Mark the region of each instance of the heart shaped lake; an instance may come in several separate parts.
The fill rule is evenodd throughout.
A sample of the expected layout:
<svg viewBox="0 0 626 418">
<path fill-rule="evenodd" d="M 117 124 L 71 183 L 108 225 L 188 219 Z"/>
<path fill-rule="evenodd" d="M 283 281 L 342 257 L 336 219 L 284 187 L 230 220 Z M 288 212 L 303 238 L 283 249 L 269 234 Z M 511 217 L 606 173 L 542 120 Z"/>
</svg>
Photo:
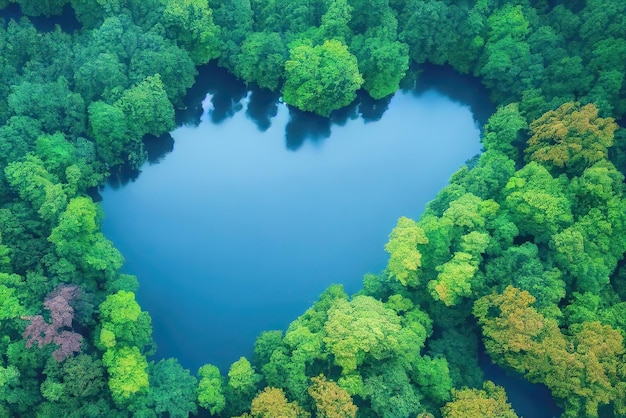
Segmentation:
<svg viewBox="0 0 626 418">
<path fill-rule="evenodd" d="M 427 203 L 446 184 L 451 174 L 480 150 L 478 106 L 483 106 L 482 114 L 489 114 L 487 99 L 472 93 L 471 83 L 450 72 L 443 74 L 439 68 L 428 83 L 417 90 L 399 92 L 385 102 L 363 102 L 328 119 L 296 112 L 274 99 L 258 93 L 250 94 L 217 69 L 204 74 L 213 86 L 203 102 L 201 121 L 197 126 L 182 126 L 171 133 L 175 149 L 158 163 L 144 166 L 138 179 L 121 187 L 107 187 L 101 192 L 106 216 L 102 229 L 127 259 L 124 270 L 139 277 L 138 301 L 152 316 L 158 357 L 176 357 L 193 372 L 204 363 L 213 363 L 226 372 L 229 364 L 252 351 L 255 338 L 262 330 L 285 329 L 291 321 L 304 312 L 329 284 L 342 283 L 349 294 L 359 290 L 364 273 L 381 271 L 386 265 L 385 243 L 399 216 L 418 217 Z M 464 92 L 478 101 L 471 107 L 458 99 Z M 234 87 L 241 94 L 223 92 Z"/>
</svg>

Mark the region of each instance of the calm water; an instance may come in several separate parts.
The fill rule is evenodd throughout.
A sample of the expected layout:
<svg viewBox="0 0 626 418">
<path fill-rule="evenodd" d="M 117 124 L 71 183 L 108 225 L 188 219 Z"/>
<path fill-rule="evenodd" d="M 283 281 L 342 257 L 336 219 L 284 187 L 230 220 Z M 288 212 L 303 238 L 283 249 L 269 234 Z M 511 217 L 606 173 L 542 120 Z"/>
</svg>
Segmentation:
<svg viewBox="0 0 626 418">
<path fill-rule="evenodd" d="M 112 177 L 109 185 L 101 192 L 105 211 L 104 232 L 122 252 L 126 260 L 125 271 L 139 276 L 141 286 L 136 297 L 152 317 L 158 357 L 176 357 L 192 372 L 207 362 L 218 365 L 225 374 L 231 362 L 251 353 L 255 338 L 262 330 L 285 329 L 291 321 L 304 312 L 329 284 L 342 282 L 349 294 L 358 290 L 365 272 L 380 272 L 388 259 L 383 247 L 399 216 L 418 217 L 426 204 L 446 183 L 451 174 L 480 150 L 479 129 L 492 110 L 475 84 L 443 68 L 424 73 L 421 84 L 381 102 L 361 97 L 360 102 L 325 119 L 298 112 L 279 102 L 276 94 L 250 90 L 217 68 L 205 67 L 187 100 L 187 111 L 178 115 L 183 125 L 170 135 L 148 143 L 150 163 L 132 177 Z M 508 376 L 484 358 L 480 359 L 486 377 L 507 388 L 510 400 L 520 415 L 542 418 L 559 414 L 546 388 Z"/>
</svg>

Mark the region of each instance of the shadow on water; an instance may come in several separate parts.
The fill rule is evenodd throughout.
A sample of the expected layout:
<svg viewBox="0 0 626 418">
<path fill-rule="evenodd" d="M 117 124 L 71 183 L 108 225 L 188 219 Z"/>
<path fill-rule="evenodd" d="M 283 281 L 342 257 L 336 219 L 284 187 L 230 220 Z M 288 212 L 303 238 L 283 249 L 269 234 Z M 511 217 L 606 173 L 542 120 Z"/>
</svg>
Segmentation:
<svg viewBox="0 0 626 418">
<path fill-rule="evenodd" d="M 107 186 L 112 188 L 113 190 L 117 190 L 126 185 L 137 180 L 141 172 L 141 170 L 134 168 L 129 164 L 122 164 L 124 165 L 119 165 L 112 168 L 109 176 L 107 179 Z"/>
<path fill-rule="evenodd" d="M 491 359 L 481 346 L 479 353 L 479 364 L 484 373 L 485 380 L 490 380 L 496 384 L 505 388 L 508 401 L 519 416 L 530 418 L 546 418 L 561 417 L 563 410 L 557 406 L 551 395 L 550 391 L 545 385 L 530 383 L 517 373 L 504 371 L 504 369 L 492 363 Z"/>
<path fill-rule="evenodd" d="M 158 137 L 150 135 L 148 135 L 143 139 L 144 149 L 146 153 L 147 161 L 150 164 L 157 164 L 163 159 L 165 155 L 173 151 L 174 147 L 174 140 L 170 133 L 166 133 Z"/>
<path fill-rule="evenodd" d="M 381 119 L 384 113 L 388 108 L 392 95 L 379 100 L 375 100 L 364 91 L 359 91 L 356 98 L 350 105 L 332 112 L 329 118 L 320 116 L 309 112 L 304 112 L 296 108 L 289 106 L 290 118 L 285 130 L 286 149 L 293 151 L 297 151 L 307 139 L 313 143 L 318 143 L 330 136 L 332 125 L 343 126 L 350 120 L 354 120 L 360 118 L 366 123 L 376 121 Z"/>
<path fill-rule="evenodd" d="M 494 105 L 488 100 L 489 94 L 478 78 L 465 74 L 461 74 L 449 66 L 438 66 L 430 64 L 425 64 L 419 67 L 419 74 L 411 74 L 407 77 L 408 85 L 404 84 L 403 89 L 412 91 L 414 94 L 419 96 L 428 90 L 434 89 L 444 94 L 454 101 L 469 106 L 476 121 L 481 130 L 484 125 L 495 110 Z"/>
<path fill-rule="evenodd" d="M 308 112 L 304 112 L 296 108 L 289 106 L 290 119 L 285 128 L 286 149 L 293 151 L 298 150 L 307 139 L 313 143 L 317 143 L 329 137 L 331 133 L 331 119 L 316 115 Z"/>
<path fill-rule="evenodd" d="M 244 108 L 241 102 L 247 95 L 249 90 L 245 84 L 223 68 L 218 67 L 216 63 L 210 63 L 198 68 L 198 73 L 195 84 L 189 89 L 184 101 L 185 109 L 177 113 L 177 121 L 178 125 L 198 126 L 205 110 L 202 105 L 209 94 L 211 98 L 209 117 L 212 122 L 218 124 L 231 117 Z"/>
<path fill-rule="evenodd" d="M 23 17 L 27 17 L 39 32 L 49 32 L 54 30 L 57 24 L 59 25 L 62 31 L 70 34 L 83 27 L 77 19 L 73 9 L 69 3 L 64 6 L 61 15 L 48 17 L 42 16 L 34 17 L 26 16 L 23 14 L 19 4 L 11 3 L 4 9 L 0 10 L 0 18 L 5 18 L 5 28 L 8 24 L 9 20 L 19 21 Z"/>
<path fill-rule="evenodd" d="M 177 112 L 177 121 L 178 125 L 198 126 L 205 111 L 213 123 L 220 123 L 233 116 L 244 108 L 243 102 L 247 97 L 246 116 L 263 132 L 271 126 L 272 120 L 277 114 L 280 101 L 280 92 L 274 92 L 254 86 L 249 86 L 215 63 L 199 67 L 195 85 L 189 91 L 184 101 L 185 108 Z M 290 120 L 285 131 L 286 148 L 290 150 L 298 150 L 306 140 L 317 143 L 330 136 L 332 125 L 343 126 L 350 120 L 360 118 L 367 122 L 379 121 L 388 108 L 392 95 L 376 101 L 363 91 L 359 91 L 355 100 L 350 105 L 335 111 L 327 118 L 289 107 Z"/>
<path fill-rule="evenodd" d="M 277 115 L 280 93 L 249 86 L 215 63 L 211 63 L 198 68 L 199 73 L 194 86 L 190 89 L 185 101 L 185 109 L 177 113 L 177 122 L 182 125 L 198 126 L 205 111 L 212 122 L 218 124 L 233 116 L 244 108 L 243 100 L 247 98 L 246 116 L 254 123 L 260 131 L 266 131 L 271 125 L 271 120 Z M 307 140 L 313 143 L 319 143 L 330 136 L 332 125 L 343 126 L 350 120 L 361 118 L 366 123 L 380 120 L 388 108 L 392 95 L 376 100 L 363 91 L 358 91 L 356 100 L 349 105 L 331 113 L 330 118 L 325 118 L 314 114 L 289 107 L 290 120 L 286 127 L 285 136 L 286 148 L 293 151 L 298 150 Z M 477 78 L 467 75 L 460 74 L 448 66 L 436 66 L 427 64 L 409 74 L 403 82 L 403 89 L 411 91 L 418 96 L 434 88 L 455 101 L 469 106 L 478 126 L 482 127 L 494 110 L 493 106 L 489 101 L 487 91 Z"/>
<path fill-rule="evenodd" d="M 168 154 L 174 150 L 174 139 L 169 132 L 160 136 L 146 135 L 143 139 L 143 146 L 147 163 L 150 165 L 157 164 Z M 124 164 L 113 167 L 107 180 L 107 186 L 116 190 L 138 179 L 141 170 L 134 167 L 129 163 Z M 99 202 L 100 198 L 94 194 L 95 197 Z"/>
<path fill-rule="evenodd" d="M 269 90 L 256 87 L 252 88 L 247 107 L 246 112 L 247 117 L 252 120 L 260 131 L 263 132 L 267 130 L 271 125 L 271 119 L 277 115 L 280 92 L 273 92 Z"/>
</svg>

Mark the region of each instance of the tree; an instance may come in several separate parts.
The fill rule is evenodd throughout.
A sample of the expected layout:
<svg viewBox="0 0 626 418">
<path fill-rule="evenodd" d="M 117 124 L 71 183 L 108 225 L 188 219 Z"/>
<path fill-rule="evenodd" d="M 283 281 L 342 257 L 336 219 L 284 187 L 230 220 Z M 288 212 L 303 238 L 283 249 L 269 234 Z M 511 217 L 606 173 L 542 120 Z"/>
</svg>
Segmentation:
<svg viewBox="0 0 626 418">
<path fill-rule="evenodd" d="M 195 65 L 202 65 L 219 56 L 220 52 L 219 47 L 219 28 L 214 24 L 212 11 L 209 7 L 207 1 L 197 0 L 191 0 L 177 1 L 165 0 L 166 7 L 163 12 L 163 21 L 171 37 L 175 39 L 185 50 L 187 50 Z"/>
<path fill-rule="evenodd" d="M 254 359 L 253 363 L 260 366 L 268 363 L 273 352 L 282 345 L 283 336 L 282 331 L 274 330 L 270 331 L 263 331 L 257 338 L 254 345 Z"/>
<path fill-rule="evenodd" d="M 528 141 L 528 146 L 525 151 L 528 161 L 536 161 L 542 163 L 549 169 L 558 174 L 565 173 L 570 176 L 579 175 L 587 168 L 599 161 L 607 158 L 607 148 L 613 144 L 613 135 L 618 126 L 612 118 L 599 118 L 596 106 L 592 104 L 582 106 L 578 103 L 569 102 L 560 106 L 557 110 L 548 112 L 530 124 L 532 135 Z"/>
<path fill-rule="evenodd" d="M 561 271 L 555 268 L 551 268 L 543 263 L 539 255 L 539 249 L 537 245 L 531 242 L 526 242 L 519 246 L 513 246 L 505 250 L 501 256 L 491 260 L 486 264 L 486 289 L 496 285 L 502 291 L 507 285 L 511 285 L 522 290 L 528 291 L 536 300 L 535 306 L 546 316 L 552 316 L 547 310 L 555 314 L 561 314 L 556 306 L 565 295 L 565 283 Z"/>
<path fill-rule="evenodd" d="M 257 385 L 261 380 L 261 376 L 256 373 L 254 369 L 245 357 L 241 357 L 240 359 L 233 363 L 229 369 L 228 376 L 228 381 L 225 388 L 226 406 L 225 411 L 232 415 L 236 415 L 248 409 L 251 401 L 254 397 L 257 390 Z"/>
<path fill-rule="evenodd" d="M 126 119 L 123 110 L 119 108 L 101 101 L 91 103 L 88 109 L 89 126 L 91 134 L 95 140 L 98 156 L 112 166 L 122 162 L 122 157 L 125 153 L 132 152 L 138 145 L 138 139 L 127 136 L 127 128 Z"/>
<path fill-rule="evenodd" d="M 94 55 L 84 52 L 84 63 L 75 69 L 74 77 L 75 89 L 82 97 L 86 103 L 90 103 L 100 99 L 111 100 L 117 96 L 122 90 L 129 87 L 129 83 L 127 75 L 127 66 L 121 61 L 119 56 L 113 52 L 107 51 Z M 84 46 L 85 50 L 91 52 L 90 44 Z"/>
<path fill-rule="evenodd" d="M 324 39 L 337 39 L 346 45 L 352 34 L 348 25 L 351 19 L 353 9 L 347 0 L 330 0 L 327 11 L 321 16 L 320 37 Z"/>
<path fill-rule="evenodd" d="M 84 402 L 87 400 L 96 400 L 102 397 L 102 393 L 106 382 L 104 378 L 105 372 L 101 360 L 93 358 L 91 355 L 81 353 L 75 356 L 67 357 L 64 362 L 59 363 L 55 361 L 47 363 L 44 372 L 48 379 L 52 379 L 62 384 L 64 394 L 66 398 L 77 398 Z"/>
<path fill-rule="evenodd" d="M 241 49 L 241 45 L 245 39 L 247 35 L 253 32 L 254 16 L 250 0 L 225 0 L 214 3 L 220 7 L 214 8 L 213 18 L 215 22 L 220 29 L 220 43 L 221 49 L 218 61 L 219 65 L 234 71 L 236 64 L 236 59 Z M 284 15 L 282 15 L 280 20 L 284 19 Z M 264 26 L 268 26 L 266 20 Z M 267 30 L 278 31 L 272 29 Z"/>
<path fill-rule="evenodd" d="M 486 350 L 496 363 L 505 365 L 525 375 L 532 382 L 541 382 L 550 388 L 553 396 L 565 400 L 565 417 L 583 416 L 598 417 L 598 405 L 614 402 L 615 413 L 619 415 L 625 412 L 623 401 L 623 388 L 624 369 L 618 366 L 623 363 L 624 355 L 623 339 L 620 332 L 598 322 L 587 322 L 572 325 L 566 334 L 562 333 L 556 320 L 546 318 L 533 308 L 534 298 L 527 292 L 509 287 L 501 294 L 495 294 L 481 298 L 474 304 L 474 313 L 482 327 Z"/>
<path fill-rule="evenodd" d="M 10 163 L 4 171 L 6 179 L 10 186 L 16 190 L 21 198 L 29 202 L 37 212 L 42 219 L 48 221 L 55 221 L 66 207 L 67 203 L 67 197 L 57 177 L 46 170 L 43 161 L 29 153 L 23 161 Z"/>
<path fill-rule="evenodd" d="M 417 389 L 412 383 L 409 378 L 406 369 L 397 362 L 387 362 L 384 366 L 380 365 L 375 369 L 375 373 L 365 379 L 364 386 L 370 402 L 372 411 L 376 414 L 377 417 L 385 418 L 408 417 L 414 416 L 423 408 L 420 402 L 421 397 Z"/>
<path fill-rule="evenodd" d="M 528 127 L 528 123 L 519 110 L 519 103 L 512 103 L 502 107 L 498 107 L 496 111 L 489 119 L 484 128 L 484 132 L 482 138 L 482 142 L 486 150 L 496 150 L 501 152 L 517 163 L 521 162 L 520 148 L 522 148 L 525 132 Z"/>
<path fill-rule="evenodd" d="M 260 87 L 272 90 L 276 90 L 282 82 L 285 62 L 288 56 L 288 51 L 281 34 L 274 32 L 253 32 L 247 36 L 241 47 L 241 51 L 236 60 L 236 72 L 247 82 L 256 82 Z"/>
<path fill-rule="evenodd" d="M 408 46 L 402 42 L 372 33 L 368 32 L 364 35 L 356 35 L 351 43 L 350 48 L 358 59 L 359 70 L 363 75 L 364 82 L 362 87 L 375 99 L 380 99 L 394 93 L 399 89 L 399 85 L 409 66 Z"/>
<path fill-rule="evenodd" d="M 539 347 L 544 340 L 552 340 L 552 344 L 558 343 L 559 347 L 565 347 L 565 342 L 558 329 L 558 325 L 555 320 L 547 319 L 535 310 L 531 305 L 535 302 L 535 298 L 527 292 L 508 286 L 502 294 L 494 294 L 480 298 L 474 304 L 473 312 L 482 328 L 486 350 L 494 361 L 499 364 L 506 364 L 519 372 L 523 372 L 529 368 L 527 363 L 530 358 L 519 354 L 528 352 L 533 353 L 540 352 Z"/>
<path fill-rule="evenodd" d="M 42 161 L 47 171 L 65 183 L 66 169 L 74 163 L 76 159 L 76 149 L 74 145 L 66 139 L 64 135 L 60 133 L 52 135 L 42 135 L 37 138 L 35 142 L 35 153 Z"/>
<path fill-rule="evenodd" d="M 626 249 L 626 242 L 623 237 L 624 225 L 626 221 L 623 211 L 625 206 L 613 199 L 603 205 L 608 209 L 614 209 L 613 216 L 604 214 L 599 208 L 593 208 L 576 222 L 553 237 L 553 246 L 555 250 L 553 258 L 559 268 L 569 273 L 568 278 L 576 283 L 575 288 L 580 291 L 590 291 L 598 293 L 609 283 L 609 277 L 616 267 L 619 260 Z"/>
<path fill-rule="evenodd" d="M 509 179 L 504 189 L 505 198 L 502 207 L 509 211 L 511 219 L 519 229 L 521 235 L 532 235 L 538 243 L 547 242 L 554 235 L 572 223 L 573 219 L 571 208 L 571 202 L 565 194 L 562 182 L 552 177 L 547 169 L 535 162 L 530 162 Z"/>
<path fill-rule="evenodd" d="M 12 91 L 7 99 L 9 108 L 15 116 L 27 116 L 39 120 L 43 131 L 50 134 L 60 131 L 72 137 L 76 137 L 85 132 L 85 102 L 80 95 L 71 91 L 69 83 L 65 78 L 60 77 L 54 82 L 35 82 L 25 81 L 12 87 Z"/>
<path fill-rule="evenodd" d="M 414 287 L 418 285 L 419 279 L 422 255 L 417 247 L 429 242 L 422 228 L 419 227 L 415 221 L 405 217 L 401 217 L 398 221 L 397 225 L 392 231 L 389 236 L 389 240 L 384 249 L 390 254 L 386 271 L 405 286 L 410 286 Z"/>
<path fill-rule="evenodd" d="M 226 400 L 223 394 L 222 383 L 222 378 L 219 369 L 215 366 L 208 364 L 206 364 L 199 369 L 198 374 L 200 377 L 199 385 L 197 391 L 198 404 L 203 408 L 207 409 L 213 415 L 219 414 L 226 407 Z"/>
<path fill-rule="evenodd" d="M 197 379 L 193 376 L 174 359 L 166 359 L 155 363 L 151 363 L 148 368 L 149 378 L 149 387 L 147 390 L 145 399 L 142 403 L 143 409 L 147 409 L 155 412 L 160 416 L 167 416 L 173 418 L 185 418 L 197 412 L 196 399 L 196 393 Z"/>
<path fill-rule="evenodd" d="M 324 326 L 325 333 L 324 342 L 328 349 L 334 356 L 334 363 L 341 367 L 344 375 L 356 370 L 363 363 L 367 361 L 382 361 L 406 355 L 405 349 L 413 351 L 424 344 L 425 334 L 420 336 L 416 334 L 411 330 L 402 328 L 400 319 L 394 311 L 385 307 L 383 303 L 368 296 L 356 296 L 350 301 L 338 299 L 328 311 L 328 320 Z"/>
<path fill-rule="evenodd" d="M 486 381 L 483 385 L 482 389 L 461 389 L 463 390 L 452 389 L 452 394 L 453 400 L 445 405 L 442 409 L 443 418 L 517 418 L 517 414 L 513 410 L 507 400 L 506 394 L 503 388 L 495 385 L 492 381 Z"/>
<path fill-rule="evenodd" d="M 314 46 L 302 44 L 293 47 L 290 51 L 290 57 L 285 63 L 285 83 L 282 90 L 285 102 L 297 107 L 302 110 L 313 112 L 323 116 L 328 116 L 332 110 L 338 109 L 351 103 L 356 97 L 356 92 L 363 83 L 363 79 L 359 72 L 356 58 L 349 52 L 346 46 L 337 40 L 327 40 L 322 45 Z"/>
<path fill-rule="evenodd" d="M 107 368 L 109 376 L 109 388 L 116 404 L 121 405 L 127 404 L 133 396 L 148 388 L 149 384 L 149 379 L 147 371 L 148 365 L 145 356 L 142 355 L 137 347 L 119 346 L 106 351 L 103 356 L 103 363 Z"/>
<path fill-rule="evenodd" d="M 68 303 L 79 296 L 79 289 L 75 286 L 60 286 L 48 295 L 44 303 L 44 307 L 50 312 L 51 322 L 47 323 L 41 315 L 31 316 L 23 316 L 22 319 L 30 321 L 22 336 L 26 339 L 26 348 L 30 348 L 36 342 L 39 348 L 51 343 L 58 345 L 58 347 L 52 354 L 53 358 L 59 362 L 63 361 L 70 355 L 81 350 L 82 335 L 73 331 L 66 330 L 71 329 L 74 315 L 74 308 Z"/>
<path fill-rule="evenodd" d="M 276 417 L 293 418 L 306 418 L 310 417 L 310 414 L 304 410 L 295 402 L 288 402 L 282 390 L 275 388 L 267 387 L 252 400 L 251 409 L 251 416 L 257 418 L 272 418 Z"/>
<path fill-rule="evenodd" d="M 355 418 L 358 408 L 353 404 L 353 400 L 348 393 L 334 382 L 326 379 L 324 375 L 310 378 L 312 383 L 308 390 L 315 403 L 316 413 L 316 418 Z"/>
<path fill-rule="evenodd" d="M 478 263 L 472 255 L 465 252 L 455 252 L 453 258 L 449 261 L 437 268 L 438 274 L 436 280 L 431 280 L 428 284 L 428 289 L 432 297 L 436 300 L 440 300 L 447 306 L 454 306 L 460 302 L 461 297 L 469 297 L 472 293 L 471 282 L 478 269 Z"/>
<path fill-rule="evenodd" d="M 159 89 L 163 89 L 167 94 L 169 101 L 173 103 L 181 103 L 186 91 L 194 84 L 195 68 L 194 63 L 187 52 L 158 35 L 149 33 L 139 37 L 137 48 L 133 53 L 129 65 L 129 81 L 137 86 L 150 76 L 154 77 L 158 76 L 161 81 L 151 80 L 141 91 L 145 94 L 151 92 L 154 108 L 164 113 L 163 119 L 167 111 L 159 107 L 167 108 L 167 104 L 159 96 Z"/>
<path fill-rule="evenodd" d="M 453 384 L 448 366 L 448 361 L 444 358 L 432 358 L 429 356 L 424 356 L 418 358 L 414 365 L 411 375 L 412 380 L 418 385 L 422 394 L 434 405 L 438 405 L 450 399 L 450 394 Z"/>
<path fill-rule="evenodd" d="M 0 321 L 6 321 L 6 320 L 19 318 L 23 316 L 25 312 L 25 310 L 15 292 L 16 289 L 12 287 L 8 287 L 4 284 L 0 284 Z"/>
<path fill-rule="evenodd" d="M 123 259 L 120 253 L 115 249 L 110 241 L 106 239 L 102 233 L 98 232 L 100 215 L 97 208 L 90 198 L 81 196 L 70 200 L 65 210 L 59 217 L 59 223 L 52 231 L 48 239 L 54 246 L 56 254 L 61 258 L 86 272 L 99 271 L 111 275 L 119 269 L 123 263 Z"/>
<path fill-rule="evenodd" d="M 138 303 L 136 302 L 134 293 L 121 290 L 114 294 L 108 295 L 106 299 L 102 302 L 99 308 L 102 327 L 99 340 L 99 344 L 107 349 L 111 349 L 119 345 L 126 345 L 135 346 L 141 349 L 152 344 L 152 336 L 151 319 L 149 314 L 141 309 Z"/>
<path fill-rule="evenodd" d="M 64 5 L 71 0 L 12 0 L 12 2 L 18 2 L 24 14 L 28 16 L 39 16 L 43 15 L 47 17 L 54 15 L 61 15 Z"/>
<path fill-rule="evenodd" d="M 165 132 L 172 130 L 175 125 L 174 118 L 174 110 L 172 105 L 168 98 L 164 85 L 159 74 L 148 76 L 142 81 L 124 92 L 118 101 L 114 102 L 114 106 L 119 108 L 123 111 L 126 118 L 127 128 L 127 134 L 134 139 L 140 139 L 147 134 L 158 136 Z"/>
</svg>

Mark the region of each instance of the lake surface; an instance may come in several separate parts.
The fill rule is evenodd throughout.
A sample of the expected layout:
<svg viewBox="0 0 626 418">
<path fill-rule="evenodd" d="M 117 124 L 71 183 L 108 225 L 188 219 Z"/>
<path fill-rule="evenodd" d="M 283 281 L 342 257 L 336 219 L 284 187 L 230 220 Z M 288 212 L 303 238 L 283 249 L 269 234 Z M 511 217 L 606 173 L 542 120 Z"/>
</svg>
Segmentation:
<svg viewBox="0 0 626 418">
<path fill-rule="evenodd" d="M 358 291 L 364 273 L 382 271 L 388 258 L 383 248 L 399 216 L 419 217 L 426 203 L 446 184 L 451 174 L 480 151 L 479 130 L 493 110 L 484 91 L 472 80 L 440 67 L 428 68 L 418 84 L 381 102 L 362 96 L 352 105 L 324 119 L 295 110 L 279 102 L 277 94 L 256 90 L 252 91 L 222 70 L 210 65 L 201 69 L 198 81 L 187 97 L 187 110 L 177 115 L 182 126 L 166 136 L 146 142 L 150 162 L 140 172 L 113 176 L 101 194 L 105 217 L 102 229 L 127 259 L 123 271 L 139 276 L 138 301 L 152 315 L 158 358 L 176 357 L 194 373 L 204 363 L 216 364 L 225 374 L 230 364 L 242 356 L 250 356 L 256 336 L 264 330 L 282 329 L 306 310 L 329 284 L 342 283 L 349 294 Z M 535 385 L 506 374 L 482 355 L 480 361 L 486 377 L 505 387 L 517 414 L 539 418 L 556 416 L 560 413 L 545 386 Z"/>
<path fill-rule="evenodd" d="M 106 216 L 102 229 L 126 258 L 125 271 L 139 276 L 138 301 L 152 315 L 158 357 L 178 357 L 183 365 L 193 370 L 210 361 L 226 372 L 231 362 L 251 353 L 255 339 L 262 330 L 285 329 L 291 321 L 304 312 L 328 285 L 341 282 L 350 294 L 360 289 L 363 273 L 381 271 L 386 265 L 385 243 L 399 216 L 416 217 L 462 164 L 480 151 L 479 125 L 469 107 L 433 89 L 397 93 L 390 101 L 368 102 L 336 114 L 330 120 L 292 110 L 266 93 L 249 91 L 214 68 L 202 76 L 219 84 L 224 90 L 210 92 L 186 117 L 192 126 L 182 126 L 171 133 L 175 149 L 158 163 L 144 166 L 138 179 L 121 187 L 107 187 L 101 192 Z"/>
</svg>

